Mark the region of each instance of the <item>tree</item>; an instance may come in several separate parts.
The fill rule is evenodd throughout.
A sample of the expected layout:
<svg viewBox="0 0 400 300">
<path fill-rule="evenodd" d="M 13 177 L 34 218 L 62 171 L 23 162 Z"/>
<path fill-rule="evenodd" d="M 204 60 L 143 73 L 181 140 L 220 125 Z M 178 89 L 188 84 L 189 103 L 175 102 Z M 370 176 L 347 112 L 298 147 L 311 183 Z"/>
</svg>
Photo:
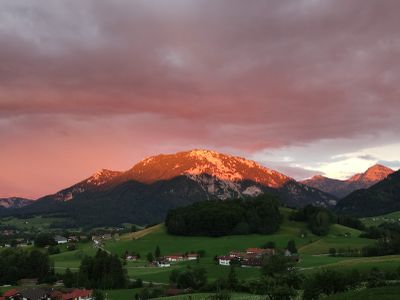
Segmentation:
<svg viewBox="0 0 400 300">
<path fill-rule="evenodd" d="M 56 246 L 49 246 L 47 251 L 49 255 L 59 254 L 60 253 L 60 249 Z"/>
<path fill-rule="evenodd" d="M 70 269 L 71 268 L 67 268 L 63 276 L 63 282 L 65 287 L 67 288 L 71 288 L 75 286 L 76 284 L 76 274 L 72 273 Z"/>
<path fill-rule="evenodd" d="M 336 248 L 330 248 L 329 251 L 330 256 L 336 256 L 337 250 L 336 252 Z"/>
<path fill-rule="evenodd" d="M 93 298 L 96 300 L 104 300 L 105 298 L 103 292 L 99 290 L 94 290 L 93 294 Z"/>
<path fill-rule="evenodd" d="M 147 261 L 149 262 L 153 262 L 154 261 L 154 257 L 152 253 L 150 251 L 147 255 Z"/>
<path fill-rule="evenodd" d="M 235 266 L 231 265 L 233 266 L 230 266 L 230 270 L 228 276 L 227 282 L 228 286 L 229 289 L 233 291 L 236 290 L 239 282 L 237 276 L 235 269 Z"/>
<path fill-rule="evenodd" d="M 324 210 L 321 210 L 319 211 L 313 215 L 311 217 L 309 221 L 309 227 L 312 232 L 317 235 L 322 236 L 323 236 L 329 233 L 331 222 L 331 218 L 330 213 Z"/>
<path fill-rule="evenodd" d="M 319 299 L 319 294 L 331 295 L 340 292 L 346 291 L 350 285 L 354 285 L 354 282 L 349 283 L 347 280 L 348 276 L 346 274 L 339 272 L 335 270 L 326 269 L 319 272 L 312 276 L 307 278 L 304 285 L 304 293 L 303 298 L 308 300 L 309 299 Z"/>
<path fill-rule="evenodd" d="M 42 233 L 38 235 L 37 235 L 34 241 L 35 246 L 41 248 L 48 246 L 53 246 L 57 245 L 56 241 L 54 239 L 50 234 L 46 233 Z"/>
<path fill-rule="evenodd" d="M 127 278 L 126 271 L 123 267 L 120 259 L 115 255 L 111 255 L 104 251 L 99 250 L 94 257 L 84 257 L 81 263 L 78 276 L 79 285 L 88 288 L 110 289 L 125 288 L 127 285 Z"/>
<path fill-rule="evenodd" d="M 372 268 L 368 275 L 367 287 L 370 288 L 378 287 L 386 285 L 385 284 L 385 276 L 383 272 L 379 270 L 380 269 L 375 267 L 373 268 Z"/>
<path fill-rule="evenodd" d="M 154 255 L 156 259 L 160 258 L 161 254 L 161 252 L 159 247 L 157 244 L 157 247 L 156 247 Z"/>
<path fill-rule="evenodd" d="M 301 279 L 294 267 L 294 264 L 291 258 L 280 255 L 275 255 L 264 259 L 262 269 L 261 288 L 264 294 L 268 295 L 269 299 L 290 299 L 295 296 L 300 285 Z"/>
<path fill-rule="evenodd" d="M 271 241 L 269 241 L 263 245 L 262 248 L 267 249 L 275 249 L 276 247 L 276 246 L 275 242 Z"/>
<path fill-rule="evenodd" d="M 170 283 L 175 285 L 179 288 L 185 289 L 186 288 L 191 288 L 197 290 L 203 287 L 207 282 L 207 276 L 205 268 L 193 268 L 189 267 L 184 270 L 173 270 L 170 275 Z"/>
<path fill-rule="evenodd" d="M 288 244 L 287 245 L 287 250 L 291 252 L 289 253 L 298 253 L 295 242 L 294 240 L 289 240 Z"/>
</svg>

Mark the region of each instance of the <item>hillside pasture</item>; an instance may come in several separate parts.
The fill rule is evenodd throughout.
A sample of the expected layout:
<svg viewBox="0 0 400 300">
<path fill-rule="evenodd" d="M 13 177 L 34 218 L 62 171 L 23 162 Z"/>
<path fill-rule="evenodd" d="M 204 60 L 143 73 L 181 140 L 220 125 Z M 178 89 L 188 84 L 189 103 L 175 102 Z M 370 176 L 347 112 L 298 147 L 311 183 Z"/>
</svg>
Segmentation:
<svg viewBox="0 0 400 300">
<path fill-rule="evenodd" d="M 394 212 L 387 214 L 378 216 L 368 217 L 360 219 L 366 226 L 379 226 L 380 224 L 388 222 L 389 223 L 400 223 L 400 211 L 396 211 L 398 212 Z"/>
</svg>

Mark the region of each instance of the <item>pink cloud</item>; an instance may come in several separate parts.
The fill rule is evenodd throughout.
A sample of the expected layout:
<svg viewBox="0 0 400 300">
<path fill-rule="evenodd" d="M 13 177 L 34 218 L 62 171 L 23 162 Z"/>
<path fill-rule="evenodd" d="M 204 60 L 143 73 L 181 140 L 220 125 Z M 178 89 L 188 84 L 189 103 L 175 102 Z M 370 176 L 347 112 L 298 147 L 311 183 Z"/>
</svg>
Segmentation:
<svg viewBox="0 0 400 300">
<path fill-rule="evenodd" d="M 13 187 L 23 180 L 26 191 L 22 194 L 37 196 L 71 184 L 101 167 L 123 169 L 147 155 L 196 147 L 211 148 L 247 155 L 264 149 L 307 144 L 323 139 L 348 138 L 399 131 L 398 113 L 400 108 L 398 83 L 400 71 L 397 63 L 400 49 L 397 36 L 400 21 L 397 15 L 400 4 L 394 0 L 381 3 L 374 1 L 257 1 L 250 6 L 242 1 L 177 1 L 165 5 L 151 1 L 122 1 L 117 4 L 100 1 L 57 3 L 45 0 L 41 6 L 33 2 L 4 1 L 0 6 L 0 128 L 0 163 L 4 172 L 1 178 L 10 182 L 0 193 L 10 195 L 23 190 Z"/>
</svg>

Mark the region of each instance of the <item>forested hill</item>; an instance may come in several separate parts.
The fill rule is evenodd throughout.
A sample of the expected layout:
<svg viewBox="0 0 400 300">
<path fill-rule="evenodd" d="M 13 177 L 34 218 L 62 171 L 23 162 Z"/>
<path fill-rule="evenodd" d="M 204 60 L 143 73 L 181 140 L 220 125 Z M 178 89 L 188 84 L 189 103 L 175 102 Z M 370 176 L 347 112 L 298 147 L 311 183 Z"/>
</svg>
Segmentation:
<svg viewBox="0 0 400 300">
<path fill-rule="evenodd" d="M 232 234 L 247 234 L 251 233 L 270 234 L 277 231 L 282 221 L 282 216 L 280 212 L 277 200 L 271 196 L 263 195 L 253 199 L 228 201 L 224 202 L 218 201 L 199 202 L 186 207 L 179 208 L 169 211 L 166 220 L 166 226 L 169 233 L 179 235 L 189 235 L 220 236 Z"/>
<path fill-rule="evenodd" d="M 369 188 L 356 191 L 339 201 L 335 209 L 337 213 L 358 216 L 369 216 L 380 215 L 400 210 L 400 170 L 390 175 L 385 179 Z"/>
</svg>

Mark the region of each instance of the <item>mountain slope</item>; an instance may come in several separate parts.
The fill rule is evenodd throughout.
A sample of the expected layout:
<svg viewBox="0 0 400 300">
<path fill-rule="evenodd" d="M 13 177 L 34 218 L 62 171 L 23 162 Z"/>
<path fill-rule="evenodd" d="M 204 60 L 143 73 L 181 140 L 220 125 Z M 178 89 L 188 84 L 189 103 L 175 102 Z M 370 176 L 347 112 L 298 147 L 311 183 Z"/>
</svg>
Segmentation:
<svg viewBox="0 0 400 300">
<path fill-rule="evenodd" d="M 386 214 L 387 213 L 400 210 L 400 171 L 397 171 L 388 176 L 388 177 L 369 188 L 355 191 L 343 199 L 339 201 L 335 209 L 338 213 L 347 214 L 358 216 L 370 216 Z"/>
<path fill-rule="evenodd" d="M 24 198 L 15 197 L 11 197 L 9 198 L 0 198 L 0 207 L 7 209 L 15 208 L 19 208 L 24 207 L 33 203 L 33 200 Z"/>
<path fill-rule="evenodd" d="M 97 172 L 88 178 L 70 187 L 60 191 L 53 195 L 47 196 L 59 201 L 68 201 L 72 199 L 77 195 L 87 191 L 101 190 L 105 190 L 109 187 L 122 182 L 117 179 L 124 173 L 118 171 L 114 171 L 102 169 Z"/>
<path fill-rule="evenodd" d="M 293 179 L 276 171 L 261 166 L 254 162 L 241 158 L 206 150 L 193 150 L 174 154 L 153 156 L 143 160 L 125 172 L 118 172 L 103 170 L 73 186 L 55 194 L 44 197 L 38 200 L 31 206 L 17 213 L 66 212 L 81 222 L 91 219 L 93 223 L 100 219 L 109 222 L 133 222 L 137 224 L 147 224 L 162 220 L 169 209 L 199 201 L 203 201 L 216 199 L 223 200 L 255 196 L 264 193 L 270 193 L 278 196 L 283 204 L 296 207 L 301 207 L 307 204 L 313 204 L 323 206 L 332 206 L 336 204 L 335 197 L 297 182 Z"/>
<path fill-rule="evenodd" d="M 351 193 L 356 190 L 368 188 L 371 186 L 384 179 L 389 175 L 395 172 L 391 169 L 382 165 L 377 164 L 367 169 L 364 173 L 357 174 L 346 180 L 341 180 L 333 179 L 319 175 L 315 176 L 310 179 L 302 181 L 303 184 L 313 187 L 330 194 L 334 195 L 339 198 L 343 198 Z"/>
</svg>

